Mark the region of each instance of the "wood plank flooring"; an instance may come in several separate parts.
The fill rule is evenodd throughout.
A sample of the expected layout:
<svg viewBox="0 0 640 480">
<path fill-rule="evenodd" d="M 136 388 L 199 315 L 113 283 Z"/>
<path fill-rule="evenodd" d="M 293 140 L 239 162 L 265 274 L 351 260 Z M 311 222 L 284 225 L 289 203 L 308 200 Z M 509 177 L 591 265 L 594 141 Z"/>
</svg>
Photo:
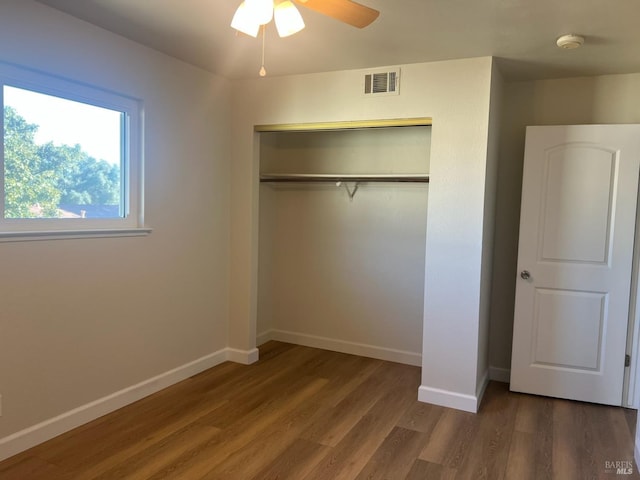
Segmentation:
<svg viewBox="0 0 640 480">
<path fill-rule="evenodd" d="M 559 479 L 639 479 L 634 462 L 632 475 L 618 475 L 607 462 L 633 461 L 634 411 L 597 405 L 511 393 L 506 384 L 491 382 L 478 415 L 417 402 L 416 397 L 420 379 L 420 368 L 276 342 L 270 342 L 260 348 L 260 362 L 250 366 L 226 363 L 214 368 L 0 463 L 0 480 L 223 479 L 227 480 L 456 479 Z"/>
</svg>

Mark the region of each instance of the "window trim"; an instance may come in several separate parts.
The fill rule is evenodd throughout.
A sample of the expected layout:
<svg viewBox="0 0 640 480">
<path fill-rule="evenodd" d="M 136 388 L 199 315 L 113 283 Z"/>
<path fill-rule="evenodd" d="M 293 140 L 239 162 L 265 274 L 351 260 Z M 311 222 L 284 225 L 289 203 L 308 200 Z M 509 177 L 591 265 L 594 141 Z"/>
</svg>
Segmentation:
<svg viewBox="0 0 640 480">
<path fill-rule="evenodd" d="M 4 62 L 0 62 L 0 104 L 4 108 L 3 90 L 5 85 L 122 112 L 124 113 L 122 151 L 122 204 L 123 217 L 110 218 L 76 219 L 42 218 L 4 219 L 4 133 L 0 152 L 0 242 L 7 241 L 66 238 L 145 235 L 152 230 L 144 227 L 143 190 L 143 153 L 142 146 L 143 124 L 143 113 L 142 102 L 138 99 L 84 83 Z M 4 114 L 0 119 L 0 130 L 4 132 Z"/>
<path fill-rule="evenodd" d="M 131 229 L 121 228 L 93 229 L 75 230 L 51 230 L 29 231 L 12 231 L 0 232 L 0 243 L 28 241 L 91 238 L 127 237 L 140 236 L 146 236 L 152 232 L 152 228 L 141 227 L 129 228 Z"/>
</svg>

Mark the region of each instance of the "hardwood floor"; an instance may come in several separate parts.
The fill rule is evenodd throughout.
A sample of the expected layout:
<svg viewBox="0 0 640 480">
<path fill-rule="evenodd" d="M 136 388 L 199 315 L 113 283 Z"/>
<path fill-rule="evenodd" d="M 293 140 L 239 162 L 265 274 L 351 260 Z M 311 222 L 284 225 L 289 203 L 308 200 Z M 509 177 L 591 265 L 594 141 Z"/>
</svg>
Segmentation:
<svg viewBox="0 0 640 480">
<path fill-rule="evenodd" d="M 611 407 L 511 393 L 506 384 L 490 382 L 480 412 L 476 415 L 418 402 L 416 398 L 420 379 L 420 368 L 276 342 L 270 342 L 260 348 L 261 361 L 250 366 L 226 363 L 0 463 L 0 480 L 175 479 L 195 480 L 208 479 L 242 480 L 437 479 L 638 479 L 635 463 L 633 475 L 618 475 L 607 462 L 633 461 L 634 411 Z"/>
</svg>

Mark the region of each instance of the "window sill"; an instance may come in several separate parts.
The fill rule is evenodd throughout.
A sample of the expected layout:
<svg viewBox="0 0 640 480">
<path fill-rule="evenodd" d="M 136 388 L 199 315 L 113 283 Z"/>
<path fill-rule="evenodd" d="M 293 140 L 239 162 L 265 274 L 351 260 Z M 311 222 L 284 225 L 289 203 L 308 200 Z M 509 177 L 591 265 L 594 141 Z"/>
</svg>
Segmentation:
<svg viewBox="0 0 640 480">
<path fill-rule="evenodd" d="M 59 230 L 37 231 L 20 231 L 0 232 L 0 242 L 14 242 L 27 241 L 50 240 L 93 238 L 125 237 L 142 236 L 148 235 L 152 232 L 152 228 L 140 227 L 135 228 L 121 228 L 99 229 L 75 230 Z"/>
</svg>

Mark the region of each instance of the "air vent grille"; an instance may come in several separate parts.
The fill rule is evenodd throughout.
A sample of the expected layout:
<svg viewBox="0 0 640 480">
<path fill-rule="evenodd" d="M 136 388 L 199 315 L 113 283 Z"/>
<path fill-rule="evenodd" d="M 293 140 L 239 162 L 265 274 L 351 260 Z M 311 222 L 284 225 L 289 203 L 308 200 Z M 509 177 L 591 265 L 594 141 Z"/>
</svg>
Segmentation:
<svg viewBox="0 0 640 480">
<path fill-rule="evenodd" d="M 397 95 L 399 88 L 399 70 L 393 70 L 395 71 L 377 72 L 365 74 L 364 81 L 364 95 Z"/>
<path fill-rule="evenodd" d="M 377 73 L 373 75 L 373 86 L 372 93 L 382 93 L 388 91 L 388 73 Z"/>
</svg>

